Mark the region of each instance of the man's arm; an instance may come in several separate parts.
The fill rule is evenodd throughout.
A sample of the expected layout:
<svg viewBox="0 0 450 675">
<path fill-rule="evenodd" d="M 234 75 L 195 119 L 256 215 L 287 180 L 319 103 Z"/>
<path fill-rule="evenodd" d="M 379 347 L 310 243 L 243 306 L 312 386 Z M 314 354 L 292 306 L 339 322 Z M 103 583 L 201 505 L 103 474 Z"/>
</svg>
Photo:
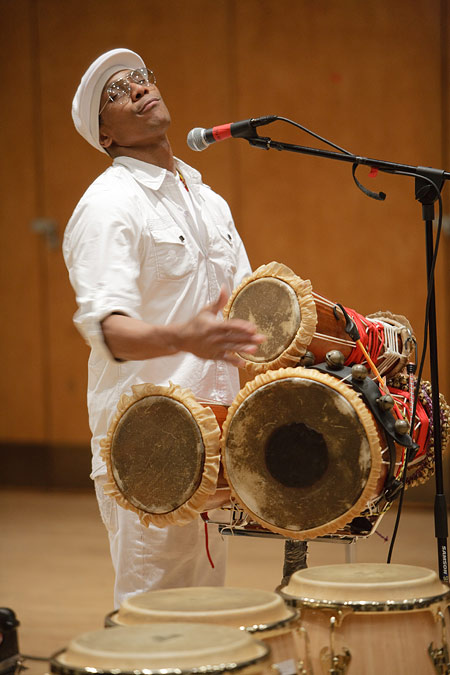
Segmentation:
<svg viewBox="0 0 450 675">
<path fill-rule="evenodd" d="M 223 288 L 217 301 L 205 307 L 189 321 L 182 323 L 175 323 L 165 326 L 152 325 L 140 320 L 120 314 L 111 314 L 102 321 L 102 328 L 105 342 L 114 357 L 123 360 L 144 360 L 174 354 L 178 352 L 190 352 L 204 359 L 223 360 L 238 366 L 243 362 L 232 353 L 237 352 L 254 353 L 260 343 L 264 341 L 264 336 L 258 333 L 254 324 L 241 320 L 223 321 L 217 318 L 217 314 L 227 303 L 227 293 Z"/>
</svg>

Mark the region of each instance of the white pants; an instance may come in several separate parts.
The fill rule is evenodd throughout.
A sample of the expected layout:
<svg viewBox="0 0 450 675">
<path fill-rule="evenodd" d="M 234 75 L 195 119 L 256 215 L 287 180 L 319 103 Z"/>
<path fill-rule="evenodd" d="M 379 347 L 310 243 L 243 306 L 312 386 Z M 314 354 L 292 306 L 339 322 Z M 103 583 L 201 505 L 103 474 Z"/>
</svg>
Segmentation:
<svg viewBox="0 0 450 675">
<path fill-rule="evenodd" d="M 216 526 L 208 525 L 209 550 L 214 566 L 213 570 L 207 556 L 205 538 L 205 526 L 200 516 L 185 526 L 169 526 L 165 528 L 158 528 L 152 525 L 146 527 L 141 524 L 136 514 L 119 506 L 115 500 L 104 494 L 103 486 L 106 481 L 106 475 L 95 478 L 95 489 L 102 519 L 108 532 L 112 562 L 115 572 L 114 604 L 115 609 L 119 608 L 125 597 L 145 590 L 193 586 L 223 585 L 225 580 L 227 546 L 223 537 L 219 534 Z"/>
</svg>

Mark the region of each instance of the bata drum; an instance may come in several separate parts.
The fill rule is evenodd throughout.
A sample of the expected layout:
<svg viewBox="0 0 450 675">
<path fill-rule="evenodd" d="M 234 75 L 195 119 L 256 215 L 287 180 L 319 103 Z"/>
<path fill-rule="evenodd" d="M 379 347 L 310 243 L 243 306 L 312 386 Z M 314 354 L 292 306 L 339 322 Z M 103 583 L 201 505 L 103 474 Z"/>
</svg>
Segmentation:
<svg viewBox="0 0 450 675">
<path fill-rule="evenodd" d="M 253 638 L 247 633 L 231 627 L 182 623 L 166 623 L 143 626 L 125 626 L 82 634 L 71 641 L 67 648 L 54 656 L 50 663 L 51 672 L 60 675 L 86 675 L 94 673 L 105 675 L 170 675 L 208 673 L 221 673 L 237 671 L 250 675 L 268 674 L 270 669 L 269 647 Z"/>
<path fill-rule="evenodd" d="M 144 525 L 151 523 L 159 527 L 172 524 L 183 525 L 191 521 L 207 508 L 216 508 L 229 500 L 229 489 L 217 490 L 220 462 L 220 426 L 228 410 L 223 406 L 198 402 L 190 391 L 171 384 L 167 387 L 150 384 L 132 386 L 133 395 L 122 395 L 118 405 L 118 411 L 105 437 L 101 442 L 101 454 L 107 465 L 108 481 L 105 486 L 105 493 L 115 498 L 122 507 L 136 512 Z"/>
<path fill-rule="evenodd" d="M 258 373 L 285 367 L 304 365 L 307 351 L 311 354 L 317 363 L 323 361 L 327 352 L 336 348 L 344 355 L 346 364 L 364 363 L 364 356 L 361 350 L 345 331 L 346 323 L 342 310 L 334 303 L 312 291 L 311 283 L 300 278 L 288 267 L 274 261 L 260 267 L 234 290 L 224 310 L 224 318 L 229 319 L 237 318 L 252 321 L 266 338 L 254 354 L 238 354 L 244 360 L 246 370 L 253 375 Z M 405 366 L 414 346 L 414 340 L 409 322 L 404 318 L 387 312 L 365 317 L 347 307 L 346 311 L 358 327 L 361 341 L 381 374 L 393 375 Z"/>
<path fill-rule="evenodd" d="M 293 539 L 311 539 L 338 531 L 367 510 L 371 512 L 381 496 L 390 465 L 383 433 L 369 409 L 351 387 L 333 376 L 315 370 L 298 367 L 262 373 L 245 386 L 230 407 L 223 428 L 221 443 L 225 476 L 234 498 L 251 519 L 266 529 Z M 396 451 L 395 463 L 400 462 L 401 452 Z"/>
<path fill-rule="evenodd" d="M 293 626 L 297 617 L 297 612 L 285 604 L 280 596 L 273 592 L 256 589 L 222 587 L 189 587 L 145 592 L 126 598 L 118 611 L 109 614 L 105 621 L 106 626 L 151 624 L 158 622 L 206 623 L 210 625 L 230 626 L 244 630 L 268 645 L 271 650 L 271 663 L 277 666 L 284 675 L 290 675 L 297 673 L 296 652 Z"/>
<path fill-rule="evenodd" d="M 449 600 L 449 587 L 440 582 L 435 572 L 425 568 L 406 565 L 362 563 L 320 566 L 294 572 L 287 586 L 281 590 L 282 597 L 300 611 L 300 628 L 297 634 L 300 672 L 317 675 L 324 673 L 367 675 L 389 675 L 450 673 L 450 667 L 447 644 L 448 630 L 445 619 Z"/>
</svg>

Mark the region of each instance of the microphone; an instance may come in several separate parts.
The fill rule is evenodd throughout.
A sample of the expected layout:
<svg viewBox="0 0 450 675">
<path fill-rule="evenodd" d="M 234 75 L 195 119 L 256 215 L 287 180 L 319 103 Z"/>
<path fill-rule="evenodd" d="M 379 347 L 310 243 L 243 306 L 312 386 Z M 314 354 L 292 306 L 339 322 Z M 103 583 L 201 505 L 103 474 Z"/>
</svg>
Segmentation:
<svg viewBox="0 0 450 675">
<path fill-rule="evenodd" d="M 276 115 L 265 116 L 217 126 L 207 129 L 198 127 L 191 130 L 187 136 L 187 144 L 193 151 L 202 151 L 208 147 L 212 143 L 224 140 L 231 137 L 244 138 L 251 138 L 255 136 L 255 128 L 259 126 L 266 125 L 278 119 Z"/>
</svg>

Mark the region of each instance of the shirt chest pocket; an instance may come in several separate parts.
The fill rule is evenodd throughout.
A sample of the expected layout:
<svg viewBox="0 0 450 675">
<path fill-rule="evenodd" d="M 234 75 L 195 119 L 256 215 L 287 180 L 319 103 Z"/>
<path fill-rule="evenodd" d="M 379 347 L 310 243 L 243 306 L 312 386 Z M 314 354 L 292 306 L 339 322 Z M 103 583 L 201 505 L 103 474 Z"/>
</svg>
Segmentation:
<svg viewBox="0 0 450 675">
<path fill-rule="evenodd" d="M 210 241 L 211 245 L 217 255 L 222 256 L 233 274 L 236 270 L 236 243 L 234 233 L 224 224 L 217 224 L 216 222 Z"/>
<path fill-rule="evenodd" d="M 195 260 L 192 252 L 181 229 L 174 227 L 150 230 L 150 236 L 152 240 L 152 245 L 153 255 L 157 278 L 163 280 L 175 280 L 182 279 L 192 274 L 195 268 Z"/>
</svg>

